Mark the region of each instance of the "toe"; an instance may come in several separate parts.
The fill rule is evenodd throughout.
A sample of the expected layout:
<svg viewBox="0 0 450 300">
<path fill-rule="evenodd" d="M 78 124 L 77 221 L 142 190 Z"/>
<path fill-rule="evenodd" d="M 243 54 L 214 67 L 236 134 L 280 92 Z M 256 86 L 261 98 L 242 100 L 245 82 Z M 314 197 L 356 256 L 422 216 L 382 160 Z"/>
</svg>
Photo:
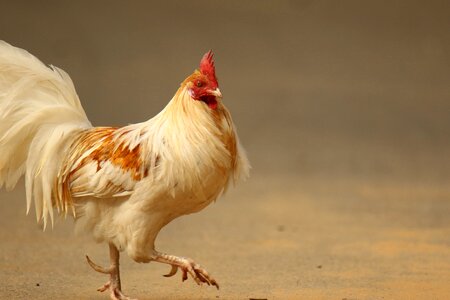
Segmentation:
<svg viewBox="0 0 450 300">
<path fill-rule="evenodd" d="M 171 271 L 167 274 L 162 276 L 166 277 L 170 277 L 176 274 L 178 270 L 178 267 L 176 265 L 172 265 Z"/>
<path fill-rule="evenodd" d="M 110 288 L 110 281 L 109 281 L 102 286 L 97 289 L 97 291 L 102 292 L 103 292 Z"/>
<path fill-rule="evenodd" d="M 117 288 L 114 288 L 111 292 L 111 299 L 116 300 L 136 300 L 138 299 L 133 299 L 123 294 L 121 290 Z"/>
</svg>

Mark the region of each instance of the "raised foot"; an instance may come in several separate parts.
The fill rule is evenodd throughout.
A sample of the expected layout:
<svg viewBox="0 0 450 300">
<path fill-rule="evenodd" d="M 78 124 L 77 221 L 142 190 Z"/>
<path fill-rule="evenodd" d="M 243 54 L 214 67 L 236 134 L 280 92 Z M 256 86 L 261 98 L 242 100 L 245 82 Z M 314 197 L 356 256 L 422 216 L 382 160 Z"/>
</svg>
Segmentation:
<svg viewBox="0 0 450 300">
<path fill-rule="evenodd" d="M 183 282 L 188 279 L 188 272 L 198 285 L 205 283 L 208 285 L 212 285 L 219 289 L 219 286 L 217 282 L 206 270 L 189 258 L 167 256 L 172 262 L 168 263 L 172 265 L 171 271 L 167 274 L 162 276 L 170 277 L 176 274 L 179 267 L 182 271 L 182 280 Z"/>
</svg>

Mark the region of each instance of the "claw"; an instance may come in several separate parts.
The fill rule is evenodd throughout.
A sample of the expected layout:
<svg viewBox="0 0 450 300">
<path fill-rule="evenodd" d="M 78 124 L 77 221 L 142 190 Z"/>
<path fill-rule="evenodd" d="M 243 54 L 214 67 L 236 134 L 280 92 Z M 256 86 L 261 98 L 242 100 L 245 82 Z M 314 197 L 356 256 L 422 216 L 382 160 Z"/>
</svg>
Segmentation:
<svg viewBox="0 0 450 300">
<path fill-rule="evenodd" d="M 218 291 L 219 289 L 219 285 L 214 279 L 213 281 L 212 279 L 211 284 L 217 288 Z"/>
<path fill-rule="evenodd" d="M 105 268 L 100 266 L 96 264 L 90 259 L 88 255 L 86 255 L 86 257 L 88 264 L 96 271 L 105 274 L 110 274 L 111 272 L 111 268 Z"/>
<path fill-rule="evenodd" d="M 210 283 L 201 273 L 197 273 L 198 278 L 199 276 L 200 281 L 206 283 L 209 287 Z"/>
<path fill-rule="evenodd" d="M 107 282 L 106 284 L 101 287 L 97 289 L 97 291 L 102 292 L 107 291 L 105 290 L 109 289 L 110 285 L 110 282 Z"/>
<path fill-rule="evenodd" d="M 172 267 L 169 273 L 165 275 L 162 276 L 166 277 L 170 277 L 176 274 L 178 270 L 178 267 L 174 265 L 172 265 Z"/>
<path fill-rule="evenodd" d="M 188 258 L 179 257 L 156 252 L 152 260 L 157 261 L 163 263 L 170 264 L 172 267 L 170 271 L 165 277 L 170 277 L 176 274 L 179 267 L 181 270 L 182 274 L 181 278 L 183 282 L 188 279 L 189 275 L 199 286 L 205 283 L 210 286 L 214 286 L 219 290 L 219 285 L 212 277 L 209 273 L 198 264 L 195 263 L 192 259 Z"/>
</svg>

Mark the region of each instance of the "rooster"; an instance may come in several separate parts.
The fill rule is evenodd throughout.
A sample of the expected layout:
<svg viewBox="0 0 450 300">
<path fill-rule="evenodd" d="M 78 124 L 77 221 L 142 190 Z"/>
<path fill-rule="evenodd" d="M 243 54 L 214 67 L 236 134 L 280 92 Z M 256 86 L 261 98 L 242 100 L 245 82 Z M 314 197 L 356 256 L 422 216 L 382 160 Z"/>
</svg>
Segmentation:
<svg viewBox="0 0 450 300">
<path fill-rule="evenodd" d="M 123 251 L 136 262 L 147 263 L 153 261 L 170 265 L 171 269 L 167 277 L 173 276 L 180 268 L 183 282 L 190 276 L 199 285 L 203 283 L 219 288 L 217 281 L 203 268 L 191 259 L 163 253 L 156 250 L 154 244 L 157 235 L 164 226 L 177 217 L 200 211 L 226 191 L 228 184 L 248 176 L 249 164 L 245 153 L 240 144 L 229 112 L 222 102 L 222 96 L 215 73 L 213 54 L 210 50 L 201 60 L 200 67 L 183 81 L 174 96 L 159 114 L 147 121 L 122 127 L 93 127 L 85 114 L 69 74 L 54 66 L 48 67 L 28 52 L 0 40 L 0 185 L 12 190 L 21 177 L 25 176 L 27 214 L 34 202 L 37 219 L 44 226 L 53 225 L 56 215 L 72 215 L 76 221 L 76 226 L 90 233 L 97 242 L 107 243 L 109 247 L 110 267 L 101 267 L 86 256 L 87 261 L 94 270 L 109 275 L 109 281 L 97 290 L 102 292 L 109 290 L 111 299 L 129 299 L 121 290 L 119 263 L 119 254 Z"/>
</svg>

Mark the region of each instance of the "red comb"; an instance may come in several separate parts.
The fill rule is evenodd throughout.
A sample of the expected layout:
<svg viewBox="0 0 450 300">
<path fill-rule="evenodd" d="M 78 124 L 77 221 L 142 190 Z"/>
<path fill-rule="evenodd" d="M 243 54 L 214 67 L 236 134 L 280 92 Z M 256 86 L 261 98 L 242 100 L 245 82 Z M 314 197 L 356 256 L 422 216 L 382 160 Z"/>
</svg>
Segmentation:
<svg viewBox="0 0 450 300">
<path fill-rule="evenodd" d="M 212 49 L 205 54 L 201 60 L 200 65 L 200 72 L 205 75 L 212 81 L 217 85 L 217 79 L 215 75 L 215 69 Z"/>
</svg>

